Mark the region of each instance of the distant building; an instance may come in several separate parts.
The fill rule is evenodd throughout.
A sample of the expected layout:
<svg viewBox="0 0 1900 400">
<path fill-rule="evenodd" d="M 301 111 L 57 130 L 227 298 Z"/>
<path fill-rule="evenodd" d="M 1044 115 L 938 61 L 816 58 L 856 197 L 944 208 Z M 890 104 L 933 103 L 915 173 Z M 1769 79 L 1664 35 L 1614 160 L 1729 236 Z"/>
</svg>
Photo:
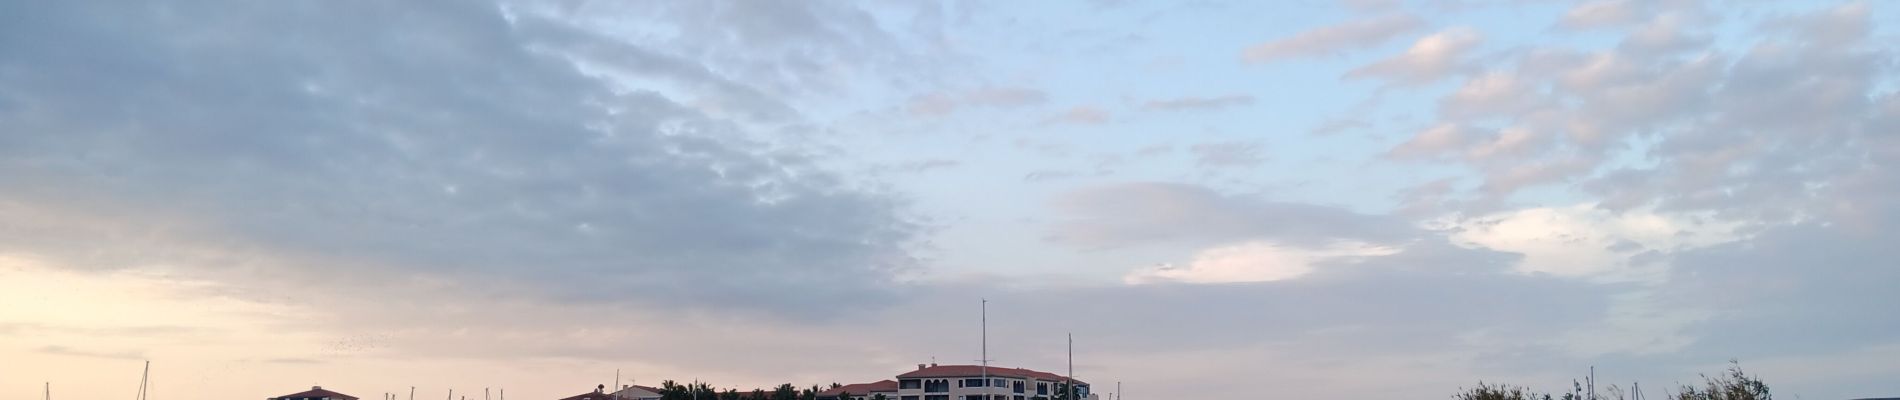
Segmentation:
<svg viewBox="0 0 1900 400">
<path fill-rule="evenodd" d="M 887 400 L 899 400 L 898 393 L 898 382 L 893 380 L 883 380 L 879 382 L 859 384 L 845 385 L 820 392 L 816 397 L 820 400 L 870 400 L 878 394 L 883 394 Z M 849 398 L 841 398 L 841 395 L 849 395 Z"/>
<path fill-rule="evenodd" d="M 267 398 L 267 400 L 357 400 L 359 398 L 323 389 L 319 386 L 313 386 L 310 390 L 282 396 L 278 397 Z"/>
<path fill-rule="evenodd" d="M 877 394 L 883 394 L 890 400 L 985 400 L 985 393 L 990 396 L 989 400 L 1048 400 L 1058 398 L 1062 386 L 1071 382 L 1068 378 L 1058 374 L 1018 368 L 987 367 L 989 381 L 985 382 L 985 368 L 977 365 L 951 365 L 919 364 L 918 369 L 897 375 L 894 389 L 885 389 L 889 380 L 866 384 L 848 385 L 823 392 L 818 397 L 840 400 L 868 400 Z M 1097 400 L 1086 381 L 1072 381 L 1076 388 L 1077 398 L 1084 400 Z M 850 399 L 838 399 L 840 393 L 850 393 Z"/>
</svg>

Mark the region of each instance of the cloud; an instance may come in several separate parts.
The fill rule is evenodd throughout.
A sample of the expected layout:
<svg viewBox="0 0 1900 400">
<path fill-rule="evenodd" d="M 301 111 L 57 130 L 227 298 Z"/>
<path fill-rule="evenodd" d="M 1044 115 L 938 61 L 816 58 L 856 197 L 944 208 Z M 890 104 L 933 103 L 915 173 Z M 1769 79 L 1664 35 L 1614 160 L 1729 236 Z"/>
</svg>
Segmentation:
<svg viewBox="0 0 1900 400">
<path fill-rule="evenodd" d="M 1302 32 L 1290 37 L 1256 45 L 1243 51 L 1242 58 L 1251 63 L 1266 63 L 1290 59 L 1338 55 L 1350 50 L 1366 49 L 1386 42 L 1401 35 L 1424 29 L 1425 21 L 1410 15 L 1388 15 L 1317 28 Z"/>
<path fill-rule="evenodd" d="M 1629 0 L 1596 0 L 1579 4 L 1567 10 L 1560 20 L 1559 26 L 1570 29 L 1585 29 L 1617 26 L 1636 23 L 1643 16 L 1638 9 L 1640 6 Z"/>
<path fill-rule="evenodd" d="M 969 107 L 1016 108 L 1041 104 L 1047 101 L 1046 93 L 1034 89 L 1015 87 L 986 87 L 956 94 L 946 93 L 933 93 L 914 96 L 907 107 L 909 112 L 915 115 L 942 116 L 950 114 L 961 108 Z"/>
<path fill-rule="evenodd" d="M 274 270 L 282 280 L 427 276 L 468 281 L 504 280 L 543 295 L 573 300 L 660 301 L 685 306 L 827 309 L 864 298 L 910 263 L 905 246 L 913 234 L 894 197 L 850 188 L 841 178 L 812 164 L 804 150 L 755 142 L 744 116 L 728 119 L 632 81 L 588 72 L 618 66 L 629 74 L 689 85 L 726 85 L 703 65 L 654 66 L 588 51 L 605 39 L 562 28 L 562 22 L 477 4 L 412 9 L 406 4 L 339 5 L 297 10 L 185 2 L 165 10 L 185 14 L 214 11 L 231 16 L 188 23 L 141 14 L 155 9 L 100 10 L 76 5 L 45 5 L 32 19 L 5 22 L 6 37 L 86 37 L 98 46 L 76 47 L 24 44 L 0 46 L 0 90 L 12 106 L 0 110 L 0 156 L 8 206 L 5 251 L 72 260 L 130 260 L 139 264 L 79 262 L 99 269 L 172 264 L 195 276 L 257 280 L 245 271 Z M 779 295 L 753 287 L 806 284 L 841 288 Z M 297 41 L 276 41 L 249 32 L 310 32 Z M 59 215 L 98 223 L 83 225 L 33 215 Z M 169 39 L 180 36 L 233 38 L 212 42 Z M 641 49 L 637 43 L 613 43 L 615 49 Z M 769 40 L 747 32 L 744 40 Z"/>
<path fill-rule="evenodd" d="M 1172 183 L 1126 183 L 1086 188 L 1066 193 L 1055 199 L 1053 206 L 1063 217 L 1053 227 L 1048 239 L 1054 242 L 1089 248 L 1109 248 L 1159 243 L 1186 243 L 1202 245 L 1249 239 L 1262 239 L 1303 246 L 1318 246 L 1337 240 L 1353 240 L 1382 245 L 1401 243 L 1415 238 L 1421 233 L 1404 222 L 1392 218 L 1360 214 L 1341 209 L 1314 205 L 1268 201 L 1247 196 L 1225 195 L 1201 186 Z"/>
<path fill-rule="evenodd" d="M 1259 142 L 1228 142 L 1202 143 L 1190 146 L 1189 151 L 1195 156 L 1197 164 L 1206 167 L 1218 168 L 1251 167 L 1260 165 L 1266 161 L 1263 147 Z"/>
<path fill-rule="evenodd" d="M 1109 112 L 1100 108 L 1089 106 L 1077 106 L 1047 119 L 1046 121 L 1052 123 L 1097 124 L 1101 124 L 1109 122 L 1112 118 Z"/>
<path fill-rule="evenodd" d="M 1143 109 L 1166 111 L 1199 110 L 1216 110 L 1230 107 L 1250 105 L 1256 100 L 1251 95 L 1226 95 L 1215 97 L 1185 97 L 1181 98 L 1149 101 L 1143 105 Z"/>
<path fill-rule="evenodd" d="M 1344 76 L 1353 79 L 1365 79 L 1374 78 L 1386 80 L 1397 84 L 1414 85 L 1432 82 L 1469 69 L 1464 58 L 1465 54 L 1476 48 L 1483 40 L 1482 35 L 1472 28 L 1459 27 L 1440 31 L 1417 40 L 1411 47 L 1402 54 L 1351 70 Z"/>
<path fill-rule="evenodd" d="M 1313 249 L 1287 247 L 1268 242 L 1248 242 L 1204 250 L 1195 255 L 1192 261 L 1184 265 L 1163 265 L 1131 272 L 1123 278 L 1125 283 L 1138 284 L 1162 282 L 1208 283 L 1260 282 L 1294 279 L 1312 272 L 1316 264 L 1348 257 L 1359 257 L 1389 255 L 1395 253 L 1396 249 L 1362 243 L 1340 242 Z"/>
<path fill-rule="evenodd" d="M 904 163 L 897 166 L 896 168 L 901 171 L 920 173 L 940 169 L 953 168 L 962 165 L 960 161 L 945 159 L 931 159 L 926 160 Z"/>
<path fill-rule="evenodd" d="M 1327 120 L 1314 127 L 1311 132 L 1313 135 L 1333 135 L 1352 130 L 1356 130 L 1370 128 L 1373 124 L 1362 119 L 1354 118 L 1337 118 Z"/>
<path fill-rule="evenodd" d="M 1352 9 L 1363 12 L 1368 11 L 1384 11 L 1398 8 L 1403 5 L 1403 0 L 1341 0 L 1340 2 Z"/>
<path fill-rule="evenodd" d="M 1565 207 L 1533 207 L 1445 222 L 1453 241 L 1487 249 L 1512 252 L 1525 255 L 1515 269 L 1525 273 L 1546 273 L 1564 276 L 1605 276 L 1617 279 L 1659 280 L 1655 270 L 1639 270 L 1629 259 L 1637 250 L 1682 251 L 1740 240 L 1736 224 L 1711 221 L 1705 218 L 1632 211 L 1616 213 L 1597 208 L 1590 203 Z"/>
<path fill-rule="evenodd" d="M 145 358 L 144 352 L 131 350 L 121 351 L 100 351 L 94 350 L 76 349 L 64 346 L 52 345 L 37 348 L 38 353 L 68 356 L 88 357 L 118 359 L 141 359 Z"/>
<path fill-rule="evenodd" d="M 1894 70 L 1881 51 L 1865 48 L 1869 11 L 1850 4 L 1827 10 L 1773 19 L 1761 29 L 1767 36 L 1753 46 L 1737 50 L 1711 48 L 1711 39 L 1677 28 L 1687 16 L 1661 16 L 1629 32 L 1616 48 L 1587 51 L 1550 47 L 1520 51 L 1507 62 L 1472 73 L 1456 92 L 1440 98 L 1436 122 L 1390 150 L 1395 158 L 1453 163 L 1471 167 L 1485 179 L 1477 188 L 1495 201 L 1533 186 L 1570 183 L 1603 200 L 1602 206 L 1619 211 L 1660 205 L 1659 212 L 1720 212 L 1725 219 L 1791 223 L 1824 208 L 1816 190 L 1865 169 L 1865 148 L 1842 145 L 1868 138 L 1883 94 L 1871 88 Z"/>
<path fill-rule="evenodd" d="M 1847 354 L 1900 343 L 1900 318 L 1885 312 L 1867 312 L 1869 306 L 1900 301 L 1883 283 L 1900 279 L 1900 269 L 1885 261 L 1900 256 L 1880 239 L 1891 234 L 1892 224 L 1880 233 L 1862 232 L 1806 224 L 1773 229 L 1748 240 L 1676 253 L 1670 260 L 1673 266 L 1661 295 L 1662 306 L 1711 311 L 1714 316 L 1685 327 L 1687 333 L 1700 339 L 1676 356 L 1687 357 L 1728 352 L 1733 357 L 1765 358 L 1798 355 Z M 1776 346 L 1759 346 L 1760 341 L 1772 341 Z"/>
</svg>

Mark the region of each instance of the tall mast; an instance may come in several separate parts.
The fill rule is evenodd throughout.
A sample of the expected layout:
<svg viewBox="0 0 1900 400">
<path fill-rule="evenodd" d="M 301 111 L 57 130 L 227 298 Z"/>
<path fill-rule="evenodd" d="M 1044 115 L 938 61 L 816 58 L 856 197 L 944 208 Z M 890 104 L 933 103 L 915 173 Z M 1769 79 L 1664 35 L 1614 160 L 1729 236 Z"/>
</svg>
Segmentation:
<svg viewBox="0 0 1900 400">
<path fill-rule="evenodd" d="M 45 382 L 45 388 L 43 394 L 43 400 L 50 400 L 50 382 Z"/>
<path fill-rule="evenodd" d="M 140 386 L 138 391 L 137 400 L 145 400 L 147 396 L 147 390 L 149 374 L 149 367 L 150 363 L 148 359 L 144 364 L 144 368 L 142 373 Z"/>
<path fill-rule="evenodd" d="M 1588 400 L 1596 400 L 1596 396 L 1595 391 L 1596 387 L 1594 379 L 1594 366 L 1590 366 L 1590 371 L 1588 379 Z"/>
<path fill-rule="evenodd" d="M 620 369 L 616 369 L 615 376 L 615 384 L 614 386 L 616 395 L 614 396 L 617 400 L 620 397 L 619 392 L 621 391 L 620 374 Z"/>
<path fill-rule="evenodd" d="M 1077 391 L 1074 386 L 1073 359 L 1073 333 L 1068 333 L 1068 368 L 1067 379 L 1068 383 L 1067 392 L 1063 395 L 1067 398 L 1073 400 L 1076 396 Z"/>
<path fill-rule="evenodd" d="M 982 337 L 981 360 L 979 360 L 981 364 L 982 383 L 984 400 L 993 400 L 990 395 L 992 386 L 987 371 L 987 364 L 989 360 L 987 356 L 987 300 L 982 298 L 981 303 L 982 318 L 981 316 L 982 332 Z"/>
</svg>

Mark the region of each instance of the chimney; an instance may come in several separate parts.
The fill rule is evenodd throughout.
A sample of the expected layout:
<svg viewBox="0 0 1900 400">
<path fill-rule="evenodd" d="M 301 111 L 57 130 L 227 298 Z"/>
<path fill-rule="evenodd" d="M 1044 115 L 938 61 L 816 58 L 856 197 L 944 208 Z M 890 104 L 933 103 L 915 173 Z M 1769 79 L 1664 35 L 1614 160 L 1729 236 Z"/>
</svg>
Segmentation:
<svg viewBox="0 0 1900 400">
<path fill-rule="evenodd" d="M 319 386 L 314 386 L 313 385 L 312 390 L 320 390 L 323 389 Z"/>
<path fill-rule="evenodd" d="M 938 364 L 934 362 L 933 362 L 929 364 L 931 367 L 935 367 L 939 365 Z"/>
<path fill-rule="evenodd" d="M 926 368 L 926 364 L 920 364 L 922 363 L 918 364 L 917 365 L 918 370 L 922 370 Z"/>
</svg>

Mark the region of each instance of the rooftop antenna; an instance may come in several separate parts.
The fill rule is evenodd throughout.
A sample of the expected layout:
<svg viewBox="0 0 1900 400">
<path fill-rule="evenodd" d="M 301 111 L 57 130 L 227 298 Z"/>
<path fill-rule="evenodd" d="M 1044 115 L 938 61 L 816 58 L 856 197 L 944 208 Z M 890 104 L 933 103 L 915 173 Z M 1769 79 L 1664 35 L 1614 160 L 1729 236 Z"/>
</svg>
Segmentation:
<svg viewBox="0 0 1900 400">
<path fill-rule="evenodd" d="M 453 390 L 451 387 L 448 391 L 447 400 L 454 400 L 455 398 L 453 394 Z"/>
<path fill-rule="evenodd" d="M 489 388 L 484 387 L 484 400 L 490 400 L 489 393 Z"/>
<path fill-rule="evenodd" d="M 620 382 L 621 381 L 620 376 L 621 372 L 620 369 L 616 369 L 615 374 L 615 383 L 614 387 L 616 388 L 615 399 L 620 398 L 620 393 L 623 388 Z"/>
<path fill-rule="evenodd" d="M 46 382 L 43 394 L 43 400 L 50 400 L 50 382 Z"/>
<path fill-rule="evenodd" d="M 500 390 L 499 388 L 499 394 L 500 400 L 505 400 L 505 388 L 501 388 Z"/>
<path fill-rule="evenodd" d="M 408 400 L 414 400 L 415 388 L 414 386 L 411 386 L 408 398 Z"/>
</svg>

